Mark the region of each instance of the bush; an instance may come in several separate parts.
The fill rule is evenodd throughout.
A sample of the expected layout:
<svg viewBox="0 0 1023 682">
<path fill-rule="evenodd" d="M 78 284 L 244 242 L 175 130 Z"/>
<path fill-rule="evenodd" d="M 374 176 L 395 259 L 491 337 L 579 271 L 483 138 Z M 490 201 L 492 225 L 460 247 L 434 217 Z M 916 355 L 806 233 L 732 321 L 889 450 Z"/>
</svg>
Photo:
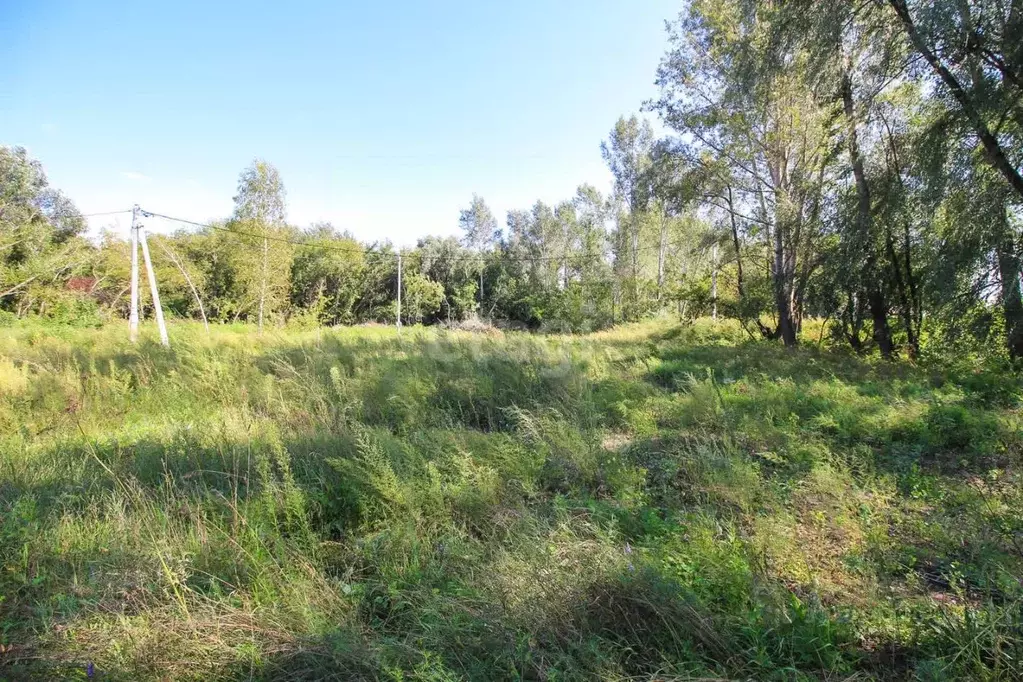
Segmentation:
<svg viewBox="0 0 1023 682">
<path fill-rule="evenodd" d="M 97 328 L 102 327 L 104 321 L 97 304 L 94 300 L 78 296 L 66 295 L 53 301 L 46 307 L 44 317 L 49 323 L 77 328 L 84 328 L 88 327 Z"/>
</svg>

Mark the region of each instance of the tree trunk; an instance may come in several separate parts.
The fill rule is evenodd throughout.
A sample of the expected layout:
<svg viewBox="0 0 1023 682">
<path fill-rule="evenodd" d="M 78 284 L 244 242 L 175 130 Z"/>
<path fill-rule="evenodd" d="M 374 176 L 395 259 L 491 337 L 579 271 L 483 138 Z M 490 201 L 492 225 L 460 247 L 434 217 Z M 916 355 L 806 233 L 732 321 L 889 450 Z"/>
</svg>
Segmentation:
<svg viewBox="0 0 1023 682">
<path fill-rule="evenodd" d="M 906 328 L 908 352 L 911 359 L 918 358 L 920 350 L 920 331 L 922 319 L 920 299 L 912 265 L 912 252 L 911 223 L 900 204 L 901 209 L 898 213 L 901 218 L 902 236 L 902 254 L 897 253 L 893 230 L 890 221 L 885 225 L 887 244 L 893 272 L 900 295 L 901 301 L 903 322 Z M 881 119 L 887 134 L 888 156 L 890 160 L 889 173 L 893 175 L 901 192 L 905 194 L 906 190 L 902 175 L 900 157 L 893 132 L 882 114 Z"/>
<path fill-rule="evenodd" d="M 860 304 L 855 294 L 851 292 L 847 294 L 847 304 L 844 312 L 842 316 L 843 332 L 854 351 L 858 354 L 863 354 L 863 346 L 860 334 L 861 323 L 860 322 Z"/>
<path fill-rule="evenodd" d="M 667 213 L 662 209 L 661 221 L 660 238 L 658 249 L 658 264 L 657 287 L 657 299 L 659 303 L 662 299 L 662 291 L 664 282 L 665 266 L 665 260 L 667 244 Z"/>
<path fill-rule="evenodd" d="M 912 266 L 912 257 L 910 223 L 907 217 L 903 222 L 903 238 L 904 244 L 903 249 L 904 265 L 911 309 L 910 317 L 914 331 L 912 350 L 915 356 L 919 354 L 920 332 L 922 325 L 923 307 Z"/>
<path fill-rule="evenodd" d="M 858 143 L 858 133 L 851 79 L 848 69 L 842 75 L 841 89 L 847 128 L 847 143 L 857 191 L 857 230 L 866 251 L 864 279 L 868 305 L 873 323 L 873 335 L 883 358 L 888 359 L 892 357 L 894 346 L 887 318 L 887 305 L 880 284 L 876 265 L 877 261 L 872 235 L 872 200 Z"/>
<path fill-rule="evenodd" d="M 718 301 L 717 294 L 717 283 L 718 267 L 717 263 L 718 259 L 718 245 L 715 243 L 712 248 L 712 262 L 711 285 L 712 313 L 712 319 L 717 320 L 717 305 Z"/>
<path fill-rule="evenodd" d="M 928 46 L 913 20 L 905 0 L 888 0 L 898 16 L 908 37 L 916 49 L 940 78 L 959 105 L 968 121 L 978 136 L 984 149 L 987 160 L 1006 180 L 1018 197 L 1023 198 L 1023 177 L 1007 157 L 997 138 L 992 132 L 976 107 L 974 101 L 953 73 L 942 62 L 938 55 Z"/>
<path fill-rule="evenodd" d="M 737 223 L 734 212 L 731 186 L 729 185 L 727 189 L 728 194 L 727 198 L 728 202 L 731 231 L 735 253 L 737 270 L 737 291 L 738 297 L 741 302 L 745 295 L 744 286 L 743 269 L 741 255 L 741 247 Z"/>
<path fill-rule="evenodd" d="M 263 253 L 261 281 L 258 316 L 258 332 L 261 334 L 263 330 L 264 314 L 266 292 L 268 272 L 268 240 L 264 237 L 263 244 Z"/>
<path fill-rule="evenodd" d="M 777 223 L 774 227 L 774 256 L 772 272 L 775 299 L 778 316 L 778 332 L 786 347 L 794 347 L 797 343 L 796 329 L 790 303 L 791 297 L 790 293 L 791 287 L 787 282 L 787 270 L 785 262 L 783 230 Z"/>
<path fill-rule="evenodd" d="M 1001 284 L 1001 302 L 1003 311 L 1007 349 L 1010 356 L 1014 360 L 1023 357 L 1023 297 L 1021 297 L 1020 276 L 1021 261 L 1017 248 L 1008 224 L 1002 226 L 1005 231 L 996 249 L 997 262 Z"/>
<path fill-rule="evenodd" d="M 867 300 L 873 326 L 873 337 L 878 346 L 881 356 L 885 359 L 892 359 L 894 347 L 887 319 L 885 301 L 879 287 L 871 285 L 867 292 Z"/>
<path fill-rule="evenodd" d="M 637 312 L 635 309 L 639 304 L 639 268 L 638 263 L 639 241 L 639 226 L 634 214 L 630 214 L 630 221 L 632 224 L 632 233 L 631 237 L 632 245 L 632 264 L 633 294 L 634 298 L 633 303 L 634 308 L 633 313 Z M 626 317 L 623 309 L 623 319 Z"/>
<path fill-rule="evenodd" d="M 886 247 L 899 300 L 900 314 L 907 337 L 908 356 L 913 360 L 919 355 L 919 340 L 914 318 L 914 306 L 912 296 L 906 280 L 911 277 L 911 272 L 907 272 L 907 278 L 903 277 L 902 267 L 899 256 L 896 250 L 894 238 L 890 225 L 885 225 L 885 235 Z M 908 252 L 905 265 L 909 266 Z"/>
<path fill-rule="evenodd" d="M 745 284 L 741 250 L 741 245 L 735 211 L 734 210 L 733 197 L 731 185 L 727 185 L 727 200 L 733 244 L 735 252 L 737 272 L 737 293 L 740 304 L 739 308 L 740 318 L 745 328 L 746 311 L 745 304 Z M 764 325 L 758 317 L 756 323 L 763 338 L 774 338 L 774 332 Z"/>
</svg>

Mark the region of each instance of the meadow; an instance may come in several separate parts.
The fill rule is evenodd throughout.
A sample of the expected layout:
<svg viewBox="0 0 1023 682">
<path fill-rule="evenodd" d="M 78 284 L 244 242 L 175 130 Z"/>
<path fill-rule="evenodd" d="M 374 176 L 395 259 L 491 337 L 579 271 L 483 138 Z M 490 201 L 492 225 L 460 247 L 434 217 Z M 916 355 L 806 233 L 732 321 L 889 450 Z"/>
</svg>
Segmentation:
<svg viewBox="0 0 1023 682">
<path fill-rule="evenodd" d="M 255 334 L 253 327 L 173 325 L 170 350 L 148 337 L 132 346 L 122 325 L 82 330 L 20 322 L 0 332 L 0 679 L 201 680 L 1006 680 L 1023 678 L 1023 491 L 1021 481 L 1020 380 L 1002 366 L 977 360 L 886 362 L 806 345 L 795 349 L 747 340 L 736 325 L 701 320 L 684 328 L 662 320 L 577 337 L 373 327 Z"/>
</svg>

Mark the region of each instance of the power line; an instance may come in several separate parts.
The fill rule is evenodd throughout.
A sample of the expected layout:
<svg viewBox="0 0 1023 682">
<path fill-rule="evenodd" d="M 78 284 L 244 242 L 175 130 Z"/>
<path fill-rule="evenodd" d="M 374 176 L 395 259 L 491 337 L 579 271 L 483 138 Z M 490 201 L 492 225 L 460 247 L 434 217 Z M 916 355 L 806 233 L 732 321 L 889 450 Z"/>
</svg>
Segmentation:
<svg viewBox="0 0 1023 682">
<path fill-rule="evenodd" d="M 287 241 L 286 243 L 312 248 L 321 248 L 329 250 L 338 250 L 349 249 L 353 252 L 362 253 L 370 257 L 379 257 L 392 258 L 398 255 L 386 252 L 359 249 L 356 252 L 357 247 L 346 247 L 338 245 L 322 244 L 311 242 L 301 242 Z M 262 251 L 262 246 L 251 241 L 238 238 L 232 235 L 232 230 L 220 228 L 219 231 L 227 233 L 220 237 L 231 243 L 250 250 L 257 251 Z M 267 235 L 267 239 L 273 241 L 284 241 L 280 238 L 277 238 Z M 263 236 L 256 236 L 255 239 L 261 239 Z M 169 235 L 161 235 L 162 238 Z"/>
<path fill-rule="evenodd" d="M 198 222 L 143 210 L 142 215 L 148 217 L 157 217 L 202 228 L 209 229 L 237 236 L 243 236 L 305 247 L 353 253 L 362 253 L 368 255 L 373 255 L 397 257 L 397 255 L 364 248 L 296 240 L 272 235 L 259 234 L 240 230 L 227 228 L 212 224 Z"/>
<path fill-rule="evenodd" d="M 194 221 L 149 211 L 141 210 L 143 216 L 160 218 L 201 228 L 213 230 L 237 237 L 241 236 L 289 244 L 295 246 L 351 253 L 359 253 L 370 256 L 398 258 L 400 254 L 352 246 L 330 244 L 319 241 L 306 241 L 271 235 L 261 234 L 223 227 L 213 224 Z M 516 257 L 505 254 L 502 258 L 507 261 L 531 263 L 543 262 L 576 263 L 581 259 L 598 260 L 603 254 L 578 254 L 555 256 Z M 485 258 L 485 254 L 474 254 L 470 255 L 438 256 L 436 260 L 479 262 Z M 658 245 L 635 248 L 636 253 L 658 250 L 662 247 Z M 666 250 L 682 248 L 682 243 L 670 243 L 665 245 Z M 253 244 L 234 238 L 235 243 L 255 248 Z M 699 248 L 690 248 L 689 253 L 696 252 Z"/>
<path fill-rule="evenodd" d="M 79 217 L 85 218 L 115 215 L 122 214 L 128 214 L 132 212 L 130 208 L 125 210 L 111 211 L 93 213 L 85 214 L 79 214 Z"/>
</svg>

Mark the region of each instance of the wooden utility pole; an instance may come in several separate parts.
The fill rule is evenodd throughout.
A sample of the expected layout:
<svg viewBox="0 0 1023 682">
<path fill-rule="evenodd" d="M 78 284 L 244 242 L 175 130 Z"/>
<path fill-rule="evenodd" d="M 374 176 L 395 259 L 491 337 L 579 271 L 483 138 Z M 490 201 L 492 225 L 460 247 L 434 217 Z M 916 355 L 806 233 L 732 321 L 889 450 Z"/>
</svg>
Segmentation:
<svg viewBox="0 0 1023 682">
<path fill-rule="evenodd" d="M 398 263 L 397 286 L 397 306 L 396 327 L 399 333 L 402 327 L 401 310 L 402 277 L 402 255 L 400 249 L 398 252 Z"/>
<path fill-rule="evenodd" d="M 137 229 L 139 208 L 136 204 L 132 210 L 131 239 L 131 279 L 130 284 L 131 290 L 129 324 L 130 339 L 133 343 L 137 341 L 139 321 L 138 250 L 138 233 Z"/>
</svg>

